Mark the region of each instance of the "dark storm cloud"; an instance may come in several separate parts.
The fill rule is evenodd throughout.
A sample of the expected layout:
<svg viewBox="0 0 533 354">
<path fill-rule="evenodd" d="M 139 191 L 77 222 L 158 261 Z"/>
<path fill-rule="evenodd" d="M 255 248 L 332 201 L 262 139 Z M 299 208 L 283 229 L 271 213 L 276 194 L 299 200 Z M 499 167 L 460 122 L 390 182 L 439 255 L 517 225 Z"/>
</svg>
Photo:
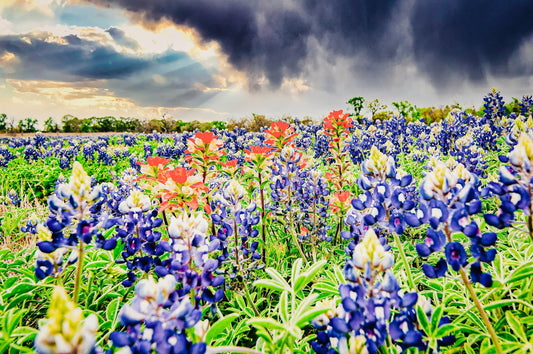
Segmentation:
<svg viewBox="0 0 533 354">
<path fill-rule="evenodd" d="M 430 0 L 416 1 L 411 18 L 411 22 L 413 37 L 413 48 L 416 61 L 430 76 L 436 82 L 443 80 L 452 72 L 458 72 L 469 77 L 473 81 L 483 81 L 487 72 L 495 75 L 510 76 L 525 74 L 516 71 L 513 67 L 509 65 L 509 61 L 523 42 L 533 35 L 533 2 L 529 0 L 496 1 L 488 2 L 481 0 L 454 0 L 448 1 Z"/>
<path fill-rule="evenodd" d="M 48 41 L 44 38 L 27 35 L 11 35 L 7 36 L 0 36 L 0 52 L 12 52 L 17 59 L 17 63 L 10 77 L 20 79 L 67 81 L 76 81 L 82 79 L 102 79 L 123 78 L 148 68 L 150 64 L 148 60 L 117 52 L 113 48 L 94 42 L 81 39 L 75 35 L 70 35 L 62 38 L 69 44 Z"/>
<path fill-rule="evenodd" d="M 217 41 L 235 68 L 246 71 L 252 80 L 265 74 L 273 87 L 278 87 L 285 77 L 299 77 L 307 71 L 319 45 L 332 60 L 337 56 L 352 57 L 357 67 L 364 66 L 377 73 L 392 67 L 406 58 L 411 58 L 422 72 L 427 74 L 435 83 L 449 76 L 448 69 L 464 75 L 471 81 L 481 81 L 489 74 L 504 76 L 522 74 L 509 64 L 509 60 L 523 42 L 533 34 L 533 2 L 529 0 L 510 0 L 487 3 L 481 0 L 413 0 L 402 2 L 391 0 L 294 0 L 290 1 L 228 0 L 221 1 L 205 0 L 87 0 L 102 5 L 117 5 L 138 15 L 145 21 L 170 20 L 177 24 L 193 28 L 207 41 Z"/>
<path fill-rule="evenodd" d="M 106 88 L 120 97 L 131 98 L 142 105 L 175 107 L 179 106 L 192 107 L 212 97 L 213 93 L 205 93 L 198 87 L 213 87 L 212 74 L 201 65 L 190 58 L 186 53 L 169 50 L 161 54 L 149 56 L 138 56 L 117 52 L 113 48 L 97 42 L 82 39 L 75 35 L 66 36 L 50 41 L 46 33 L 38 36 L 20 35 L 0 36 L 0 56 L 7 52 L 13 53 L 16 59 L 10 65 L 9 71 L 3 71 L 6 78 L 25 80 L 46 80 L 68 82 L 77 82 L 106 79 Z"/>
<path fill-rule="evenodd" d="M 110 34 L 110 35 L 116 43 L 122 46 L 130 48 L 135 50 L 139 48 L 139 46 L 138 42 L 134 40 L 134 39 L 127 36 L 126 35 L 124 31 L 118 28 L 114 27 L 110 27 L 105 31 Z"/>
</svg>

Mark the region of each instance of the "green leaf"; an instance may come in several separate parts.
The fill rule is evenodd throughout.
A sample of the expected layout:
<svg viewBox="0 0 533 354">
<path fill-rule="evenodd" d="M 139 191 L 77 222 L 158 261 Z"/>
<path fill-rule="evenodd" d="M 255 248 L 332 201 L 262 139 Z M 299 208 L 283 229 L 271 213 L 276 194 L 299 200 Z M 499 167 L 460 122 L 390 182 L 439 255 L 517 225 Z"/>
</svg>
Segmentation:
<svg viewBox="0 0 533 354">
<path fill-rule="evenodd" d="M 286 329 L 284 325 L 275 320 L 271 318 L 252 318 L 247 321 L 248 324 L 253 326 L 256 327 L 260 327 L 272 330 L 276 330 L 285 331 Z"/>
<path fill-rule="evenodd" d="M 428 321 L 427 317 L 423 310 L 420 306 L 417 306 L 417 315 L 418 321 L 421 327 L 424 331 L 429 337 L 432 337 L 432 334 L 429 322 Z"/>
<path fill-rule="evenodd" d="M 305 276 L 304 281 L 299 283 L 298 286 L 295 286 L 295 292 L 297 292 L 304 288 L 309 282 L 311 282 L 319 271 L 322 270 L 327 261 L 323 260 L 322 260 L 314 264 L 308 269 L 304 272 Z"/>
<path fill-rule="evenodd" d="M 267 268 L 265 271 L 272 279 L 275 282 L 281 287 L 286 290 L 292 293 L 292 289 L 283 277 L 276 269 L 272 268 Z"/>
<path fill-rule="evenodd" d="M 114 322 L 120 310 L 120 298 L 116 298 L 110 302 L 107 307 L 106 312 L 106 316 L 107 320 Z"/>
<path fill-rule="evenodd" d="M 522 300 L 518 299 L 514 299 L 512 300 L 503 300 L 495 301 L 489 304 L 484 306 L 485 311 L 489 311 L 497 308 L 501 308 L 507 306 L 511 306 L 519 304 L 525 305 L 523 306 L 528 307 L 533 310 L 533 305 Z"/>
<path fill-rule="evenodd" d="M 527 343 L 528 339 L 523 327 L 518 319 L 509 311 L 508 310 L 505 314 L 509 327 L 512 329 L 513 333 L 519 337 L 522 342 Z"/>
<path fill-rule="evenodd" d="M 21 327 L 19 327 L 14 330 L 11 334 L 11 336 L 20 338 L 16 341 L 20 344 L 21 344 L 25 342 L 33 341 L 38 332 L 38 330 L 34 328 L 25 326 Z"/>
<path fill-rule="evenodd" d="M 296 282 L 300 275 L 302 266 L 302 262 L 303 262 L 301 258 L 298 258 L 293 265 L 291 272 L 291 282 L 294 287 L 296 283 Z"/>
<path fill-rule="evenodd" d="M 315 307 L 301 314 L 297 320 L 296 325 L 300 328 L 301 328 L 312 321 L 313 319 L 322 314 L 328 311 L 328 308 L 324 307 Z"/>
<path fill-rule="evenodd" d="M 442 338 L 451 334 L 457 330 L 457 326 L 453 324 L 444 324 L 435 331 L 433 337 L 438 339 L 441 338 Z"/>
<path fill-rule="evenodd" d="M 283 291 L 280 298 L 279 307 L 280 316 L 282 320 L 285 324 L 289 322 L 288 305 L 288 293 L 287 291 Z"/>
<path fill-rule="evenodd" d="M 512 284 L 533 276 L 533 261 L 523 264 L 522 265 L 513 271 L 513 272 L 505 282 L 507 284 Z"/>
<path fill-rule="evenodd" d="M 254 287 L 266 288 L 272 290 L 279 292 L 282 292 L 287 290 L 283 288 L 283 286 L 273 280 L 269 279 L 261 279 L 254 282 Z"/>
<path fill-rule="evenodd" d="M 300 320 L 301 316 L 309 310 L 316 301 L 318 294 L 310 294 L 298 305 L 296 311 L 293 313 L 291 321 L 293 323 L 297 322 L 296 323 L 300 322 Z"/>
<path fill-rule="evenodd" d="M 443 307 L 444 306 L 440 305 L 434 311 L 431 317 L 431 325 L 432 333 L 435 333 L 439 327 L 439 323 L 441 319 L 443 311 Z"/>
<path fill-rule="evenodd" d="M 113 257 L 115 260 L 119 258 L 125 246 L 125 245 L 120 237 L 117 240 L 117 244 L 113 251 Z"/>
<path fill-rule="evenodd" d="M 210 345 L 212 340 L 220 335 L 225 329 L 230 328 L 230 324 L 237 318 L 238 318 L 240 314 L 232 313 L 220 319 L 211 326 L 208 330 L 205 337 L 205 344 Z"/>
</svg>

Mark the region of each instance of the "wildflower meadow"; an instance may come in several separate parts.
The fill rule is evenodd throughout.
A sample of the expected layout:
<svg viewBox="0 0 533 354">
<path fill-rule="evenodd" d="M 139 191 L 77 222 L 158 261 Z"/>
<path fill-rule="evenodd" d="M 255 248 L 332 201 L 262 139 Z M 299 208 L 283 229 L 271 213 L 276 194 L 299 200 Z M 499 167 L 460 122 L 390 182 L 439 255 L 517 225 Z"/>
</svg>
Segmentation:
<svg viewBox="0 0 533 354">
<path fill-rule="evenodd" d="M 84 135 L 53 137 L 37 133 L 29 137 L 0 137 L 0 353 L 319 353 L 533 353 L 533 98 L 527 94 L 519 102 L 519 112 L 507 112 L 501 94 L 494 89 L 485 97 L 482 114 L 453 109 L 443 121 L 429 123 L 399 114 L 383 121 L 334 110 L 320 122 L 278 121 L 256 133 L 240 128 L 165 134 Z"/>
</svg>

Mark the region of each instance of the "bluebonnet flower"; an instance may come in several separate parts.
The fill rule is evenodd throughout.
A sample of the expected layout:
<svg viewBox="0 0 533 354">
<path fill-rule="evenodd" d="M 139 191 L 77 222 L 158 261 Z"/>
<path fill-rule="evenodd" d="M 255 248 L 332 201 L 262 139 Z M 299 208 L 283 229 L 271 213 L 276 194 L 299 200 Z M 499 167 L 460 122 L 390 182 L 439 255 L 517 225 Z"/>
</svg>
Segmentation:
<svg viewBox="0 0 533 354">
<path fill-rule="evenodd" d="M 525 132 L 520 135 L 517 143 L 512 151 L 507 155 L 506 159 L 510 164 L 510 166 L 501 166 L 499 172 L 499 182 L 490 182 L 484 192 L 485 196 L 497 195 L 500 201 L 500 206 L 497 214 L 485 214 L 484 216 L 487 223 L 500 229 L 510 226 L 516 221 L 515 215 L 519 209 L 527 218 L 528 233 L 533 241 L 532 211 L 531 194 L 531 187 L 533 175 L 533 139 L 530 134 Z"/>
<path fill-rule="evenodd" d="M 427 231 L 425 242 L 416 246 L 417 253 L 422 257 L 427 257 L 434 253 L 444 251 L 445 258 L 441 257 L 435 265 L 424 264 L 422 268 L 426 276 L 433 278 L 445 276 L 449 265 L 456 273 L 468 267 L 468 255 L 463 245 L 452 240 L 452 233 L 461 232 L 470 239 L 470 253 L 474 260 L 470 269 L 472 282 L 478 282 L 487 287 L 492 285 L 490 274 L 486 273 L 481 277 L 482 262 L 490 264 L 494 260 L 496 249 L 487 249 L 495 244 L 496 240 L 495 234 L 482 234 L 477 223 L 471 217 L 481 212 L 481 203 L 478 189 L 479 181 L 475 175 L 470 173 L 461 165 L 450 159 L 447 164 L 435 159 L 432 162 L 433 168 L 426 176 L 420 187 L 420 194 L 426 201 L 421 203 L 426 205 L 430 227 Z M 455 166 L 454 170 L 448 167 Z"/>
<path fill-rule="evenodd" d="M 159 353 L 171 353 L 180 354 L 188 353 L 201 354 L 205 353 L 207 348 L 205 342 L 192 343 L 188 337 L 186 330 L 193 327 L 201 320 L 202 312 L 192 304 L 188 296 L 182 297 L 178 296 L 176 289 L 177 283 L 173 275 L 167 275 L 157 282 L 151 277 L 139 281 L 135 287 L 136 296 L 130 304 L 125 304 L 119 314 L 120 323 L 127 328 L 126 332 L 116 331 L 109 336 L 114 346 L 119 348 L 128 347 L 132 353 L 148 353 L 154 350 Z"/>
<path fill-rule="evenodd" d="M 253 227 L 258 224 L 260 220 L 260 215 L 255 203 L 252 203 L 246 207 L 243 204 L 243 200 L 246 194 L 244 187 L 236 180 L 230 180 L 220 194 L 214 197 L 217 199 L 212 203 L 213 209 L 219 211 L 211 213 L 211 217 L 216 229 L 216 235 L 212 235 L 212 242 L 217 239 L 220 243 L 220 249 L 221 253 L 218 257 L 219 261 L 226 265 L 226 271 L 230 279 L 235 280 L 240 283 L 243 278 L 248 278 L 252 276 L 252 270 L 258 267 L 261 256 L 258 250 L 259 242 L 251 240 L 259 235 L 259 231 Z M 230 286 L 236 286 L 236 284 L 230 284 Z"/>
<path fill-rule="evenodd" d="M 524 95 L 521 100 L 519 106 L 520 106 L 521 114 L 525 116 L 532 115 L 533 113 L 533 97 L 530 95 Z"/>
<path fill-rule="evenodd" d="M 91 353 L 96 351 L 96 334 L 98 327 L 97 318 L 93 313 L 83 319 L 82 309 L 77 307 L 69 298 L 66 293 L 64 288 L 60 287 L 55 287 L 53 292 L 51 301 L 47 315 L 47 320 L 41 325 L 34 342 L 36 352 L 40 354 L 59 353 Z"/>
<path fill-rule="evenodd" d="M 403 350 L 414 346 L 424 351 L 427 347 L 427 343 L 423 341 L 424 333 L 420 332 L 417 321 L 415 307 L 421 297 L 416 292 L 401 294 L 399 284 L 391 270 L 394 262 L 392 255 L 387 252 L 372 229 L 368 229 L 360 243 L 356 245 L 352 257 L 347 260 L 344 270 L 347 283 L 340 286 L 341 305 L 335 309 L 334 301 L 331 305 L 331 310 L 312 321 L 313 325 L 320 331 L 317 336 L 317 340 L 310 344 L 316 353 L 334 353 L 333 347 L 337 347 L 339 353 L 376 353 L 387 341 L 388 337 Z"/>
<path fill-rule="evenodd" d="M 41 231 L 37 229 L 38 238 L 37 246 L 42 254 L 52 254 L 62 248 L 74 250 L 69 258 L 69 263 L 76 261 L 81 250 L 75 248 L 81 243 L 90 244 L 94 237 L 97 245 L 105 249 L 113 249 L 117 242 L 113 239 L 104 241 L 100 228 L 106 225 L 106 220 L 100 220 L 91 210 L 94 205 L 101 197 L 101 191 L 99 187 L 91 188 L 92 180 L 79 163 L 75 161 L 70 182 L 59 185 L 54 195 L 50 196 L 48 204 L 51 213 L 46 221 L 46 227 L 41 227 Z M 36 277 L 41 278 L 50 274 L 51 263 L 44 264 L 46 271 L 42 269 L 44 263 L 40 263 L 36 269 Z M 50 255 L 55 260 L 52 264 L 63 264 L 56 256 Z M 38 258 L 38 262 L 42 260 Z"/>
<path fill-rule="evenodd" d="M 162 261 L 160 265 L 156 267 L 156 272 L 160 277 L 169 274 L 174 274 L 176 279 L 183 286 L 178 291 L 181 297 L 192 292 L 198 301 L 202 300 L 208 303 L 215 303 L 221 300 L 224 295 L 222 287 L 224 283 L 224 276 L 215 276 L 215 272 L 219 266 L 219 261 L 208 256 L 218 250 L 221 242 L 216 239 L 209 241 L 206 236 L 207 230 L 207 222 L 202 214 L 194 214 L 190 215 L 183 213 L 177 217 L 172 217 L 168 227 L 170 255 L 168 260 Z"/>
<path fill-rule="evenodd" d="M 18 193 L 13 189 L 12 189 L 8 192 L 7 196 L 9 203 L 13 205 L 13 206 L 20 207 L 21 201 L 21 200 Z"/>
</svg>

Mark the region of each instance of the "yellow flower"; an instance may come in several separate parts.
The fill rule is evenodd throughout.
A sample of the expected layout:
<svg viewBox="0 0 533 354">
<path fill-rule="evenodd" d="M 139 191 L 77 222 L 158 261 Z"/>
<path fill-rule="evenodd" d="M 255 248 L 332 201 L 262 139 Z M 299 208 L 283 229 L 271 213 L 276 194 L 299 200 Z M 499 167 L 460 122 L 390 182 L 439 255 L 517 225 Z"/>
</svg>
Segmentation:
<svg viewBox="0 0 533 354">
<path fill-rule="evenodd" d="M 80 308 L 76 307 L 74 303 L 70 300 L 63 287 L 56 287 L 53 292 L 46 323 L 41 326 L 35 340 L 35 348 L 37 352 L 41 354 L 56 353 L 87 353 L 91 352 L 95 345 L 95 337 L 98 326 L 96 315 L 92 314 L 84 319 Z"/>
<path fill-rule="evenodd" d="M 38 241 L 50 241 L 52 236 L 52 234 L 50 230 L 46 227 L 41 224 L 38 224 L 37 227 L 37 237 Z"/>
<path fill-rule="evenodd" d="M 360 269 L 364 268 L 369 261 L 370 265 L 373 269 L 385 270 L 389 268 L 393 265 L 393 259 L 390 253 L 386 252 L 373 229 L 368 229 L 360 243 L 355 247 L 353 256 L 355 265 Z"/>
<path fill-rule="evenodd" d="M 355 337 L 350 337 L 349 342 L 349 349 L 348 353 L 351 354 L 369 354 L 368 350 L 366 346 L 366 339 L 364 335 L 359 335 Z"/>
<path fill-rule="evenodd" d="M 533 139 L 529 134 L 525 133 L 521 133 L 518 139 L 518 143 L 513 150 L 508 156 L 510 161 L 514 166 L 518 166 L 524 168 L 528 171 L 531 167 L 531 163 L 533 159 Z"/>
<path fill-rule="evenodd" d="M 77 199 L 81 200 L 87 198 L 91 192 L 91 179 L 90 177 L 83 168 L 83 167 L 77 160 L 74 163 L 71 177 L 69 181 L 69 188 L 72 193 Z"/>
</svg>

